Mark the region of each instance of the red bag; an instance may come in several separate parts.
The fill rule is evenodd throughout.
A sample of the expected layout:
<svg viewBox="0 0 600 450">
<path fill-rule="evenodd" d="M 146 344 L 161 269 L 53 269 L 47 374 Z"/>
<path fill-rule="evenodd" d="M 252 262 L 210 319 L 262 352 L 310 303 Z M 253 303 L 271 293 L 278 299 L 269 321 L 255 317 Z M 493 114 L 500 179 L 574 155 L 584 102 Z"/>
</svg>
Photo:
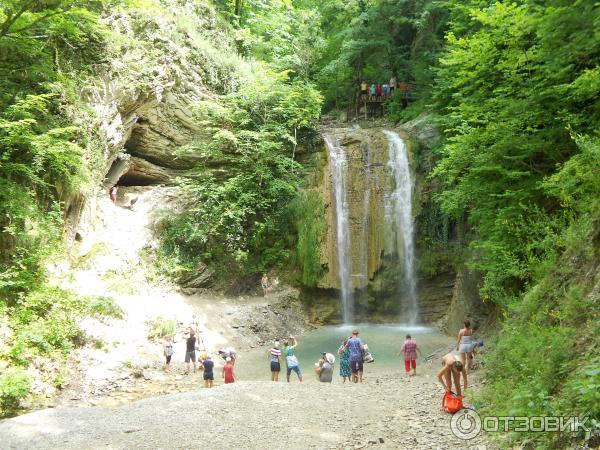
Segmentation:
<svg viewBox="0 0 600 450">
<path fill-rule="evenodd" d="M 454 393 L 446 391 L 442 400 L 442 410 L 449 413 L 453 414 L 464 408 L 462 402 L 463 397 L 459 395 L 455 395 Z"/>
</svg>

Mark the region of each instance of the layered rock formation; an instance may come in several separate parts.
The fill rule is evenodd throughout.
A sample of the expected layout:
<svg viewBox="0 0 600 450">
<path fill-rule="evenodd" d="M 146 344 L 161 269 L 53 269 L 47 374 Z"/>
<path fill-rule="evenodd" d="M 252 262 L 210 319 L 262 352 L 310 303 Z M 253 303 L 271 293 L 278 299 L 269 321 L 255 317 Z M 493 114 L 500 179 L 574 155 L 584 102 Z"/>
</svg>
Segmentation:
<svg viewBox="0 0 600 450">
<path fill-rule="evenodd" d="M 202 128 L 194 117 L 194 108 L 200 101 L 214 100 L 218 94 L 231 91 L 237 82 L 235 60 L 224 58 L 223 54 L 235 54 L 229 49 L 233 42 L 217 24 L 215 12 L 199 4 L 173 3 L 172 10 L 158 21 L 153 17 L 120 12 L 106 19 L 116 35 L 120 36 L 107 51 L 108 61 L 101 66 L 102 74 L 81 91 L 82 99 L 94 110 L 97 121 L 93 126 L 97 129 L 103 145 L 102 161 L 95 161 L 96 188 L 94 192 L 74 195 L 64 201 L 67 209 L 67 242 L 71 242 L 77 236 L 86 236 L 93 227 L 96 197 L 107 194 L 110 187 L 116 184 L 126 186 L 173 185 L 176 177 L 185 174 L 199 162 L 197 154 L 185 151 L 186 144 L 201 140 Z M 189 23 L 182 20 L 185 16 Z"/>
<path fill-rule="evenodd" d="M 367 130 L 335 129 L 328 132 L 333 138 L 339 140 L 339 144 L 345 149 L 347 156 L 346 183 L 346 199 L 348 203 L 348 216 L 349 228 L 351 280 L 352 289 L 361 289 L 366 287 L 369 281 L 380 267 L 384 251 L 384 196 L 389 183 L 387 168 L 387 142 L 380 130 Z M 328 232 L 321 249 L 321 264 L 329 268 L 319 283 L 319 287 L 340 289 L 340 276 L 337 252 L 336 225 L 336 203 L 331 160 L 324 168 L 323 185 L 321 189 L 327 212 Z"/>
<path fill-rule="evenodd" d="M 405 298 L 405 281 L 402 274 L 402 246 L 393 245 L 397 236 L 390 228 L 390 218 L 386 218 L 386 203 L 395 187 L 388 164 L 388 139 L 381 128 L 362 129 L 358 128 L 332 128 L 325 131 L 325 135 L 344 149 L 347 158 L 345 167 L 348 234 L 347 265 L 351 267 L 350 284 L 356 311 L 355 320 L 393 322 L 404 319 L 401 305 Z M 452 330 L 467 316 L 478 315 L 481 311 L 475 274 L 460 273 L 458 277 L 450 264 L 444 264 L 429 274 L 417 271 L 419 321 L 439 324 Z M 326 206 L 327 234 L 321 245 L 321 263 L 325 272 L 318 285 L 318 289 L 304 292 L 304 299 L 312 321 L 320 323 L 340 322 L 342 318 L 340 299 L 341 295 L 340 270 L 338 258 L 337 219 L 334 172 L 330 155 L 326 163 L 318 167 L 320 175 L 312 178 Z M 436 139 L 437 131 L 425 117 L 403 125 L 397 132 L 409 145 L 409 157 L 414 174 L 413 213 L 416 223 L 415 235 L 417 242 L 416 255 L 435 252 L 438 248 L 427 248 L 428 239 L 418 239 L 426 231 L 419 228 L 419 216 L 432 188 L 426 177 L 432 168 L 432 159 L 427 156 L 430 148 Z M 421 155 L 419 168 L 415 163 L 417 147 Z M 328 155 L 324 147 L 321 155 Z M 446 249 L 451 254 L 451 246 Z"/>
<path fill-rule="evenodd" d="M 398 194 L 389 161 L 389 139 L 382 129 L 339 128 L 326 130 L 326 139 L 330 148 L 327 164 L 323 167 L 318 187 L 326 207 L 327 234 L 321 246 L 321 265 L 327 270 L 317 286 L 325 291 L 310 294 L 310 303 L 315 316 L 326 316 L 335 321 L 340 321 L 340 313 L 326 303 L 335 302 L 335 297 L 350 295 L 356 311 L 355 319 L 394 321 L 403 310 L 406 319 L 406 304 L 407 284 L 403 274 L 403 244 L 398 242 L 399 219 L 391 205 Z M 342 230 L 339 218 L 340 213 L 348 216 L 342 221 L 348 230 Z M 346 242 L 347 248 L 339 250 L 340 242 Z M 408 143 L 409 135 L 400 132 L 404 140 Z M 340 175 L 344 178 L 342 187 L 338 186 Z M 344 195 L 340 196 L 336 189 L 344 189 Z M 343 288 L 346 284 L 350 294 L 345 293 Z M 342 239 L 338 242 L 338 233 L 343 233 Z M 343 168 L 339 167 L 341 157 Z M 344 210 L 339 208 L 344 203 Z"/>
</svg>

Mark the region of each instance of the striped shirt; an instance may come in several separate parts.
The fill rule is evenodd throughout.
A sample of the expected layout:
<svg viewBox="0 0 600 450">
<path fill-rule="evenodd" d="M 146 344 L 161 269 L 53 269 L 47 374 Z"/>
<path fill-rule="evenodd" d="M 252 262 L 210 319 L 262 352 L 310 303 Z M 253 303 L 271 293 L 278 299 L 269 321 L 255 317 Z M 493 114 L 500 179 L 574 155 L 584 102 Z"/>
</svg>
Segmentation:
<svg viewBox="0 0 600 450">
<path fill-rule="evenodd" d="M 415 340 L 411 339 L 407 339 L 403 344 L 401 350 L 403 353 L 404 351 L 405 360 L 408 361 L 412 360 L 416 360 L 417 356 L 417 351 L 416 353 L 417 345 L 417 344 Z"/>
<path fill-rule="evenodd" d="M 271 356 L 271 361 L 273 361 L 278 362 L 280 357 L 282 353 L 280 352 L 282 351 L 277 348 L 271 348 L 270 352 Z"/>
</svg>

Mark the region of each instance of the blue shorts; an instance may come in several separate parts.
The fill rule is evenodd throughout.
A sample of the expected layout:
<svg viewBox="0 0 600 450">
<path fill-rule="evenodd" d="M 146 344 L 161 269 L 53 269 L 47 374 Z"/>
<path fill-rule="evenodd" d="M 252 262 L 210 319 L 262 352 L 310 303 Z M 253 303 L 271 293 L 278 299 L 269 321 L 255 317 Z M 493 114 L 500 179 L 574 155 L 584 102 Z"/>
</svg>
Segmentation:
<svg viewBox="0 0 600 450">
<path fill-rule="evenodd" d="M 301 376 L 301 371 L 299 366 L 295 366 L 293 367 L 287 367 L 287 376 L 290 376 L 292 371 L 297 372 L 295 373 L 299 376 Z"/>
<path fill-rule="evenodd" d="M 271 372 L 280 372 L 281 368 L 280 367 L 280 363 L 277 361 L 271 361 L 270 366 Z"/>
</svg>

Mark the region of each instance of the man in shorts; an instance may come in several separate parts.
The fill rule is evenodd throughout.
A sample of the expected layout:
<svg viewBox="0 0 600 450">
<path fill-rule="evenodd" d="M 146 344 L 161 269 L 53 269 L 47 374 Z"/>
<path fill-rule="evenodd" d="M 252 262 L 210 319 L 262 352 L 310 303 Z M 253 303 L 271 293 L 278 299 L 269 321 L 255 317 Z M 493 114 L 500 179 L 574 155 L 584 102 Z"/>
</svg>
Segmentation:
<svg viewBox="0 0 600 450">
<path fill-rule="evenodd" d="M 362 352 L 363 344 L 361 340 L 358 336 L 358 331 L 354 330 L 351 337 L 346 344 L 350 351 L 350 366 L 352 373 L 352 379 L 355 384 L 359 381 L 362 383 L 363 367 L 363 359 Z"/>
<path fill-rule="evenodd" d="M 261 286 L 263 290 L 263 296 L 266 297 L 269 289 L 269 280 L 266 273 L 262 275 L 261 282 Z"/>
<path fill-rule="evenodd" d="M 204 387 L 207 388 L 213 388 L 214 376 L 213 370 L 214 368 L 214 363 L 209 355 L 205 355 L 207 356 L 201 361 L 201 364 L 203 369 L 203 373 Z"/>
<path fill-rule="evenodd" d="M 196 340 L 195 335 L 193 330 L 189 329 L 188 334 L 186 340 L 186 346 L 185 363 L 187 364 L 187 368 L 186 373 L 189 373 L 190 367 L 190 362 L 193 362 L 194 372 L 196 372 L 196 355 L 195 351 L 196 347 Z"/>
<path fill-rule="evenodd" d="M 290 382 L 290 376 L 292 371 L 296 372 L 297 375 L 300 382 L 302 382 L 302 374 L 299 366 L 299 362 L 295 354 L 295 350 L 298 344 L 294 337 L 290 337 L 290 341 L 284 342 L 284 354 L 286 358 L 287 374 L 287 382 Z M 293 345 L 289 344 L 293 343 Z"/>
<path fill-rule="evenodd" d="M 360 87 L 361 101 L 366 101 L 367 97 L 368 90 L 368 86 L 367 82 L 363 80 L 362 82 L 361 80 Z"/>
</svg>

